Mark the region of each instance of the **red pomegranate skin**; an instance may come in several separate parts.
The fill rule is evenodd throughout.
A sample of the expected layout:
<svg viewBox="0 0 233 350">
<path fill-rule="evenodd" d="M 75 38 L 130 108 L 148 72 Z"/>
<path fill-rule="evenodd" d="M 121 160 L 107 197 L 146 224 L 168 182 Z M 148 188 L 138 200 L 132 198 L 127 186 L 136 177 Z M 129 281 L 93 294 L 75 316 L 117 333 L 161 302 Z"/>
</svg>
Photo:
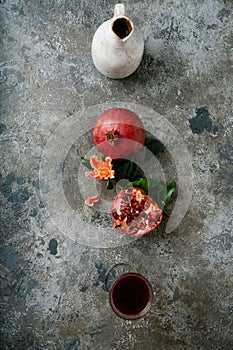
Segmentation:
<svg viewBox="0 0 233 350">
<path fill-rule="evenodd" d="M 122 108 L 113 108 L 103 112 L 99 117 L 94 126 L 93 133 L 93 141 L 98 150 L 105 155 L 117 160 L 122 159 L 130 159 L 134 155 L 138 153 L 142 148 L 145 142 L 146 134 L 142 121 L 140 119 L 135 113 L 128 109 Z"/>
<path fill-rule="evenodd" d="M 133 236 L 141 236 L 146 234 L 150 232 L 160 225 L 162 218 L 162 211 L 159 207 L 157 203 L 153 201 L 151 197 L 147 195 L 145 191 L 137 187 L 129 186 L 129 187 L 120 191 L 115 198 L 112 204 L 110 213 L 112 218 L 114 222 L 114 227 L 121 231 Z"/>
</svg>

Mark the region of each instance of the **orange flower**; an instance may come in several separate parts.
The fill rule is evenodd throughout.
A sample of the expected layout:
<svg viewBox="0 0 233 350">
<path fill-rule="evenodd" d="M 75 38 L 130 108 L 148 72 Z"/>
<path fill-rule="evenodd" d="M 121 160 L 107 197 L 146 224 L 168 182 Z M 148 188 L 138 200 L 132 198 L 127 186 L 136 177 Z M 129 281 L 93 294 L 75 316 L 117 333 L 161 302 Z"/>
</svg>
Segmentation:
<svg viewBox="0 0 233 350">
<path fill-rule="evenodd" d="M 85 205 L 86 204 L 92 207 L 94 204 L 95 203 L 99 201 L 100 200 L 100 196 L 90 196 L 92 197 L 87 197 L 89 198 L 85 201 Z"/>
<path fill-rule="evenodd" d="M 90 163 L 94 171 L 90 172 L 85 172 L 85 175 L 88 177 L 96 178 L 96 180 L 100 180 L 105 179 L 105 180 L 114 178 L 114 170 L 112 170 L 113 165 L 111 164 L 112 160 L 110 157 L 106 157 L 105 160 L 105 162 L 103 159 L 99 159 L 95 156 L 91 156 L 90 161 Z"/>
</svg>

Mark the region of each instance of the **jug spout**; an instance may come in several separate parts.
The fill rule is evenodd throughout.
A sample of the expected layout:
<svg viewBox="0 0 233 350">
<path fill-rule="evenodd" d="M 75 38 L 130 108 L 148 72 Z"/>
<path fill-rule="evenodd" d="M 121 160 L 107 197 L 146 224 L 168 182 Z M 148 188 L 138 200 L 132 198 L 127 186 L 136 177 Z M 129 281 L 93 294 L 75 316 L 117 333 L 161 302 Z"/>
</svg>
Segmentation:
<svg viewBox="0 0 233 350">
<path fill-rule="evenodd" d="M 120 39 L 125 40 L 132 34 L 134 27 L 133 29 L 133 24 L 131 20 L 125 17 L 119 17 L 114 20 L 112 24 L 112 30 L 115 35 Z"/>
<path fill-rule="evenodd" d="M 114 15 L 112 25 L 112 30 L 113 32 L 116 36 L 118 38 L 125 41 L 133 31 L 134 27 L 132 21 L 128 18 L 125 15 L 125 8 L 124 4 L 118 3 L 117 3 L 114 8 Z"/>
</svg>

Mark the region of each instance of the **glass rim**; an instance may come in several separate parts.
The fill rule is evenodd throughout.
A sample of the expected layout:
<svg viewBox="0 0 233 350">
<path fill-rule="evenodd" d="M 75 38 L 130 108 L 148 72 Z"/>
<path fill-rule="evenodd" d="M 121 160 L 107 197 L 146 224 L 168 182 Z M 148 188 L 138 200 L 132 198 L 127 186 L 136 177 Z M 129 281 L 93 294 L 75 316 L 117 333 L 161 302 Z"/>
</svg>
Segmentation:
<svg viewBox="0 0 233 350">
<path fill-rule="evenodd" d="M 151 309 L 154 296 L 153 288 L 152 288 L 151 284 L 146 277 L 137 272 L 128 272 L 124 273 L 118 277 L 116 279 L 113 283 L 110 288 L 109 295 L 109 299 L 110 305 L 115 314 L 123 319 L 128 320 L 136 320 L 141 318 L 145 316 Z M 139 312 L 135 314 L 131 315 L 125 314 L 127 313 L 122 312 L 116 307 L 114 303 L 112 294 L 115 286 L 121 279 L 125 277 L 126 276 L 136 276 L 138 277 L 145 282 L 148 288 L 149 294 L 148 301 L 144 308 Z"/>
</svg>

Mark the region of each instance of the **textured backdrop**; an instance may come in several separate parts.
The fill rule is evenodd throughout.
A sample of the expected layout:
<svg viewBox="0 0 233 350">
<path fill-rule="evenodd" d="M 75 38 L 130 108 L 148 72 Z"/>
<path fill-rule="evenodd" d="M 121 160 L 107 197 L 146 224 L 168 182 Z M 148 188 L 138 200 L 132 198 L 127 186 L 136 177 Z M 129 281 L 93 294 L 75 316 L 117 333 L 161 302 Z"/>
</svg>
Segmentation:
<svg viewBox="0 0 233 350">
<path fill-rule="evenodd" d="M 125 1 L 126 13 L 142 32 L 145 43 L 145 52 L 138 70 L 125 80 L 112 80 L 100 75 L 93 65 L 90 51 L 92 38 L 99 25 L 113 16 L 114 1 L 98 0 L 94 1 L 72 0 L 49 1 L 1 0 L 1 48 L 0 52 L 1 114 L 0 132 L 1 140 L 0 188 L 1 208 L 1 245 L 0 256 L 1 266 L 1 350 L 43 350 L 182 349 L 232 349 L 233 294 L 232 263 L 233 252 L 232 197 L 233 193 L 232 178 L 232 45 L 232 0 L 192 0 Z M 165 233 L 165 225 L 161 226 L 159 230 L 126 245 L 109 248 L 95 248 L 72 241 L 57 228 L 48 224 L 47 204 L 40 192 L 39 170 L 43 151 L 51 136 L 64 121 L 75 115 L 81 120 L 83 111 L 95 104 L 118 102 L 138 104 L 150 108 L 164 116 L 173 126 L 185 144 L 191 157 L 194 174 L 192 202 L 180 225 L 171 233 Z M 152 310 L 145 318 L 137 321 L 124 321 L 113 314 L 108 303 L 108 295 L 104 288 L 104 274 L 115 262 L 131 262 L 150 280 L 155 292 L 155 298 Z M 78 208 L 77 203 L 83 208 L 83 201 L 75 202 L 70 170 L 75 174 L 78 146 L 74 144 L 75 152 L 71 149 L 60 169 L 67 198 Z M 92 210 L 83 209 L 83 220 L 92 220 L 93 230 L 104 224 L 101 217 L 92 217 Z M 173 163 L 169 154 L 161 152 L 158 159 L 165 170 Z"/>
</svg>

